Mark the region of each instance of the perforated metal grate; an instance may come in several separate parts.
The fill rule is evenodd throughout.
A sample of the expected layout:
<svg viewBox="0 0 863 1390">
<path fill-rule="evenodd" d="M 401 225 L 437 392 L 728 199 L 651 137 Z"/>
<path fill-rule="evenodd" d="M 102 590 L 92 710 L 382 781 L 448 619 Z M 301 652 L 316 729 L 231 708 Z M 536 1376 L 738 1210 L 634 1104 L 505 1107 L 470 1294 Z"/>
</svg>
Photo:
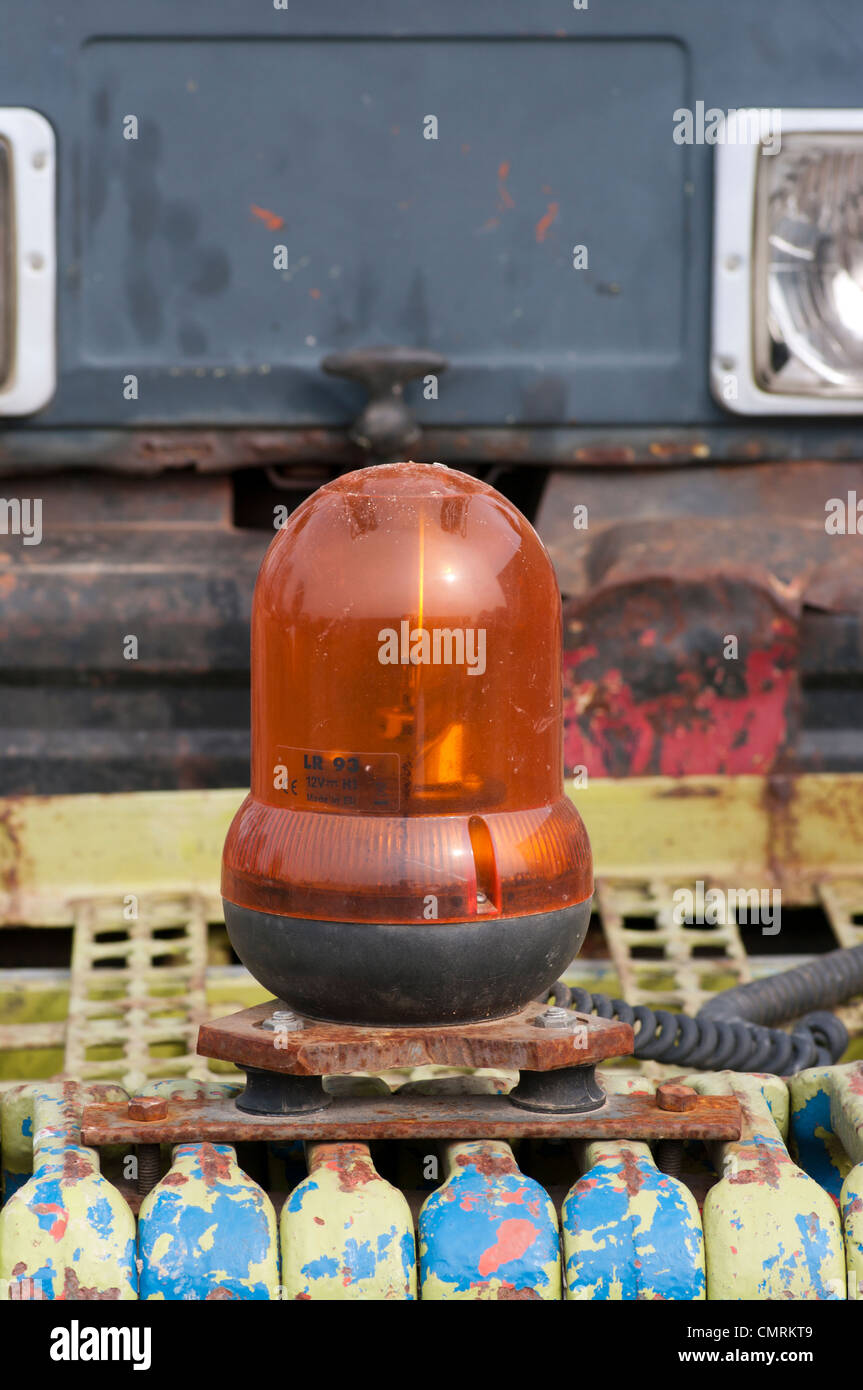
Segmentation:
<svg viewBox="0 0 863 1390">
<path fill-rule="evenodd" d="M 819 897 L 839 946 L 847 948 L 863 945 L 863 878 L 848 878 L 819 883 L 818 888 Z"/>
<path fill-rule="evenodd" d="M 629 1003 L 676 1009 L 694 1013 L 711 994 L 752 978 L 739 927 L 733 920 L 713 926 L 677 924 L 673 917 L 675 884 L 661 880 L 643 882 L 599 880 L 595 891 L 607 940 L 620 981 L 622 994 Z"/>
<path fill-rule="evenodd" d="M 73 904 L 75 922 L 64 1071 L 83 1080 L 117 1079 L 126 1087 L 139 1087 L 152 1077 L 166 1074 L 204 1080 L 213 1075 L 206 1060 L 195 1054 L 198 1027 L 207 1017 L 205 990 L 207 954 L 207 920 L 202 896 L 150 896 L 131 901 L 88 899 Z"/>
</svg>

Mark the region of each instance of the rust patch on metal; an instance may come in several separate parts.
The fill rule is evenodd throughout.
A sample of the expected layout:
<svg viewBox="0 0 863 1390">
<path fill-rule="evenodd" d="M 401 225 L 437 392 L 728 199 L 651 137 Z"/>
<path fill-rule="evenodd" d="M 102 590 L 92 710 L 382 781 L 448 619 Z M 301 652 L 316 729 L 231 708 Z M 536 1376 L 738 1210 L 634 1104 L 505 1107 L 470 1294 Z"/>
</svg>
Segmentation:
<svg viewBox="0 0 863 1390">
<path fill-rule="evenodd" d="M 104 1290 L 99 1290 L 92 1287 L 85 1286 L 80 1283 L 77 1275 L 72 1268 L 66 1267 L 64 1274 L 64 1281 L 62 1298 L 66 1301 L 88 1301 L 92 1300 L 105 1301 L 120 1301 L 120 1287 L 114 1287 Z"/>
<path fill-rule="evenodd" d="M 631 464 L 636 462 L 636 451 L 630 447 L 620 446 L 585 446 L 575 450 L 575 461 L 583 464 L 612 465 Z"/>
<path fill-rule="evenodd" d="M 681 440 L 655 441 L 649 445 L 649 453 L 651 458 L 664 462 L 677 461 L 688 461 L 693 458 L 705 458 L 710 456 L 710 447 L 705 441 L 680 439 Z"/>
<path fill-rule="evenodd" d="M 21 846 L 13 818 L 15 798 L 6 798 L 0 813 L 0 884 L 5 892 L 14 897 L 19 887 Z"/>
<path fill-rule="evenodd" d="M 757 1168 L 741 1170 L 729 1175 L 728 1179 L 730 1183 L 743 1185 L 765 1183 L 772 1188 L 778 1188 L 780 1180 L 782 1167 L 789 1167 L 790 1160 L 775 1147 L 757 1139 L 752 1143 L 757 1159 Z"/>
<path fill-rule="evenodd" d="M 694 785 L 688 782 L 681 782 L 671 788 L 657 792 L 657 799 L 702 799 L 715 798 L 721 795 L 721 789 L 714 785 Z"/>
<path fill-rule="evenodd" d="M 87 1156 L 79 1153 L 72 1149 L 65 1149 L 63 1153 L 62 1175 L 61 1182 L 63 1186 L 71 1186 L 92 1172 L 92 1162 Z"/>
<path fill-rule="evenodd" d="M 644 1178 L 635 1156 L 628 1148 L 623 1154 L 622 1167 L 622 1175 L 626 1191 L 629 1197 L 635 1196 L 642 1187 Z"/>
<path fill-rule="evenodd" d="M 323 1166 L 336 1174 L 340 1190 L 349 1193 L 376 1180 L 378 1176 L 372 1163 L 368 1147 L 361 1144 L 322 1144 L 317 1148 L 312 1172 Z"/>
<path fill-rule="evenodd" d="M 188 1176 L 180 1172 L 170 1172 L 161 1179 L 161 1185 L 171 1187 L 180 1186 L 188 1182 Z"/>
<path fill-rule="evenodd" d="M 207 1187 L 214 1187 L 221 1183 L 227 1183 L 230 1178 L 230 1161 L 227 1155 L 219 1153 L 211 1143 L 204 1142 L 202 1146 L 199 1158 L 203 1181 Z"/>
<path fill-rule="evenodd" d="M 519 1175 L 519 1170 L 512 1156 L 498 1153 L 488 1148 L 484 1148 L 477 1152 L 469 1155 L 459 1154 L 456 1160 L 458 1167 L 473 1167 L 484 1176 L 492 1178 L 505 1175 Z"/>
</svg>

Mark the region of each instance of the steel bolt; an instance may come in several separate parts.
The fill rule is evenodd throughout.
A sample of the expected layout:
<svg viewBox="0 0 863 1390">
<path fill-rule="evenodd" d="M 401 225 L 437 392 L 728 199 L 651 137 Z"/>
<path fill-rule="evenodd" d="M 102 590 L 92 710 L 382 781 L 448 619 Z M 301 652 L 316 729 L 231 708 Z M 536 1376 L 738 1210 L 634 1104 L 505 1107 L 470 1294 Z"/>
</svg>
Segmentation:
<svg viewBox="0 0 863 1390">
<path fill-rule="evenodd" d="M 139 1196 L 144 1197 L 156 1185 L 160 1177 L 160 1149 L 158 1143 L 144 1143 L 135 1145 L 135 1154 L 137 1161 L 137 1170 L 136 1191 Z"/>
<path fill-rule="evenodd" d="M 698 1094 L 693 1088 L 677 1083 L 663 1083 L 656 1089 L 656 1101 L 659 1109 L 669 1112 L 684 1112 L 692 1109 L 698 1104 Z"/>
<path fill-rule="evenodd" d="M 282 1033 L 303 1030 L 304 1022 L 302 1018 L 291 1010 L 277 1010 L 262 1021 L 260 1026 L 269 1031 Z"/>
<path fill-rule="evenodd" d="M 570 1010 L 557 1006 L 551 1006 L 536 1016 L 533 1020 L 535 1026 L 547 1029 L 569 1030 L 578 1026 L 579 1020 Z"/>
<path fill-rule="evenodd" d="M 151 1096 L 139 1096 L 131 1098 L 128 1104 L 127 1113 L 129 1119 L 140 1121 L 157 1121 L 164 1120 L 167 1116 L 167 1100 L 161 1097 Z"/>
<path fill-rule="evenodd" d="M 683 1156 L 683 1144 L 680 1140 L 664 1139 L 657 1143 L 655 1151 L 655 1159 L 658 1169 L 668 1176 L 678 1178 L 681 1172 Z"/>
</svg>

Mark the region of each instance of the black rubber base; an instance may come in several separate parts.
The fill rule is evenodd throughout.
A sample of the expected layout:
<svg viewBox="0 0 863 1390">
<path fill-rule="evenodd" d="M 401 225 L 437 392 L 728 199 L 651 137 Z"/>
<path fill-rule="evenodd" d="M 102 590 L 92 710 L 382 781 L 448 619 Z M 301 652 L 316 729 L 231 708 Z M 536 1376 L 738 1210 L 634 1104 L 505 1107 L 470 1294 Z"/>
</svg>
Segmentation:
<svg viewBox="0 0 863 1390">
<path fill-rule="evenodd" d="M 521 1071 L 518 1085 L 509 1092 L 509 1101 L 526 1110 L 551 1114 L 584 1113 L 601 1108 L 606 1102 L 606 1094 L 596 1076 L 595 1066 L 590 1064 L 544 1072 Z"/>
<path fill-rule="evenodd" d="M 457 923 L 386 925 L 304 919 L 260 912 L 224 902 L 225 919 L 232 946 L 250 973 L 279 999 L 306 1016 L 327 1021 L 363 1024 L 442 1025 L 483 1021 L 513 1014 L 549 989 L 580 949 L 589 923 L 591 899 L 551 913 Z"/>
<path fill-rule="evenodd" d="M 270 1115 L 290 1115 L 317 1111 L 331 1104 L 332 1096 L 323 1090 L 321 1078 L 317 1076 L 310 1077 L 264 1071 L 249 1066 L 246 1070 L 246 1088 L 235 1100 L 236 1107 L 246 1113 Z"/>
</svg>

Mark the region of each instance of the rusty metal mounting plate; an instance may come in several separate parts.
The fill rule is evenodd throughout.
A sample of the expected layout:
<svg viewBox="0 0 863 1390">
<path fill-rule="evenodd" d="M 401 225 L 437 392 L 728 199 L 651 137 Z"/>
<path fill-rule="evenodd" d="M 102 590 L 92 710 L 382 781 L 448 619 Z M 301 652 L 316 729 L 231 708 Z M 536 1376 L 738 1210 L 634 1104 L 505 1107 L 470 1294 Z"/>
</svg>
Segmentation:
<svg viewBox="0 0 863 1390">
<path fill-rule="evenodd" d="M 652 1095 L 637 1093 L 608 1096 L 600 1110 L 574 1115 L 532 1113 L 516 1106 L 505 1096 L 473 1095 L 334 1097 L 328 1108 L 308 1114 L 263 1117 L 242 1112 L 231 1099 L 201 1102 L 168 1100 L 163 1119 L 150 1121 L 129 1118 L 127 1102 L 87 1105 L 82 1116 L 82 1142 L 86 1145 L 199 1142 L 287 1141 L 292 1139 L 364 1141 L 385 1138 L 484 1139 L 529 1137 L 648 1140 L 657 1138 L 727 1140 L 740 1138 L 742 1123 L 740 1104 L 734 1095 L 699 1096 L 692 1108 L 681 1113 L 661 1109 Z"/>
<path fill-rule="evenodd" d="M 277 1033 L 261 1027 L 279 1005 L 275 1000 L 202 1025 L 198 1037 L 199 1054 L 266 1071 L 301 1076 L 328 1076 L 360 1071 L 379 1072 L 392 1067 L 413 1067 L 432 1064 L 477 1068 L 501 1066 L 537 1072 L 592 1065 L 611 1057 L 631 1054 L 634 1044 L 633 1029 L 626 1023 L 573 1013 L 570 1027 L 544 1028 L 533 1022 L 548 1006 L 536 1001 L 508 1018 L 475 1024 L 438 1027 L 368 1027 L 304 1020 L 302 1030 Z"/>
</svg>

